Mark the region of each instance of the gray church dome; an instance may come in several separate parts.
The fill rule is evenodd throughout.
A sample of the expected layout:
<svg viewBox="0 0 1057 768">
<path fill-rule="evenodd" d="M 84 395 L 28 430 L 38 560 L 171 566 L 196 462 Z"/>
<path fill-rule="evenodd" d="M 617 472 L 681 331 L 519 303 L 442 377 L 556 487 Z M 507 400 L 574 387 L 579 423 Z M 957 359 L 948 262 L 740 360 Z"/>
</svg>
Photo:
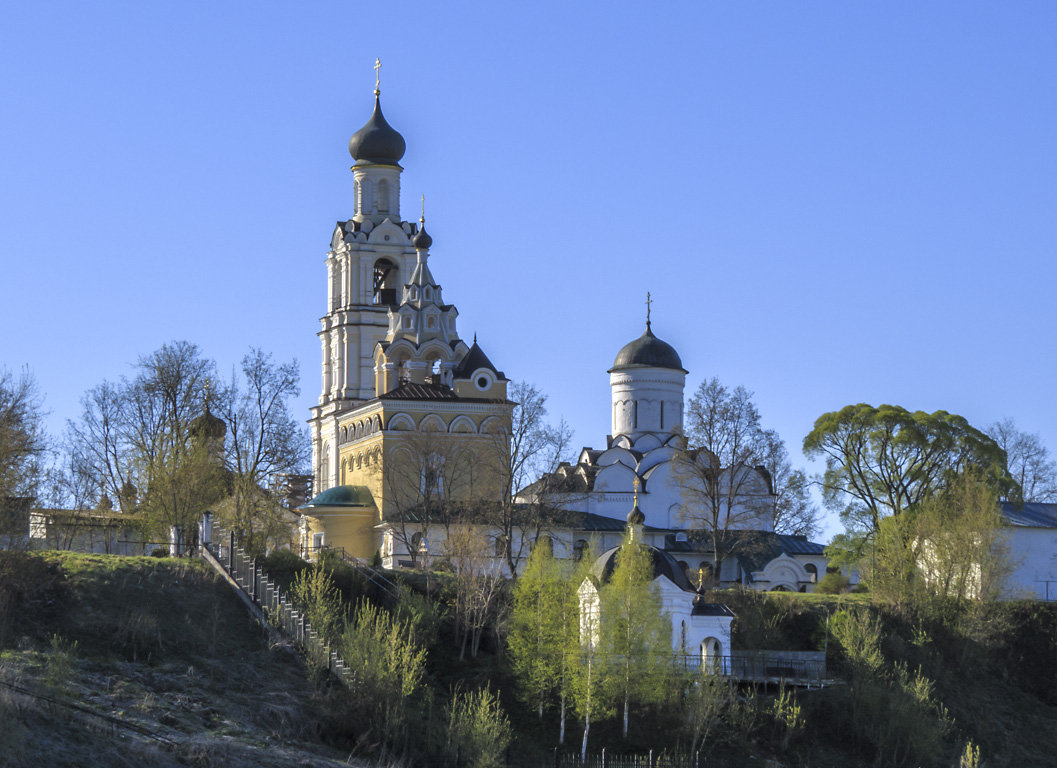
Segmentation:
<svg viewBox="0 0 1057 768">
<path fill-rule="evenodd" d="M 380 97 L 376 95 L 375 107 L 367 123 L 351 137 L 349 144 L 350 155 L 360 164 L 365 163 L 396 165 L 406 152 L 406 144 L 402 135 L 388 124 L 383 115 L 380 105 Z"/>
<path fill-rule="evenodd" d="M 640 368 L 644 367 L 665 368 L 686 372 L 682 365 L 679 355 L 671 345 L 657 338 L 648 324 L 645 332 L 637 339 L 627 344 L 618 352 L 610 372 L 630 368 Z"/>
<path fill-rule="evenodd" d="M 655 547 L 647 545 L 645 547 L 651 559 L 653 579 L 663 575 L 674 584 L 685 591 L 691 592 L 695 591 L 684 571 L 669 553 Z M 608 550 L 598 557 L 589 572 L 599 586 L 608 582 L 611 578 L 622 548 L 618 546 Z"/>
</svg>

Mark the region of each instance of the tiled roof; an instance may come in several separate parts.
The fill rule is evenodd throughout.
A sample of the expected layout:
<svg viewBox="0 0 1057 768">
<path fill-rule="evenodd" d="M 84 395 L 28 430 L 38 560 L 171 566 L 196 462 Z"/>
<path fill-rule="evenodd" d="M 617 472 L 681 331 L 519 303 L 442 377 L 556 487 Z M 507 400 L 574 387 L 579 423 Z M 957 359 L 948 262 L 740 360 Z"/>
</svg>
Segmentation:
<svg viewBox="0 0 1057 768">
<path fill-rule="evenodd" d="M 453 389 L 444 385 L 428 384 L 421 384 L 409 382 L 404 382 L 389 392 L 378 397 L 382 400 L 457 400 L 458 398 Z"/>
</svg>

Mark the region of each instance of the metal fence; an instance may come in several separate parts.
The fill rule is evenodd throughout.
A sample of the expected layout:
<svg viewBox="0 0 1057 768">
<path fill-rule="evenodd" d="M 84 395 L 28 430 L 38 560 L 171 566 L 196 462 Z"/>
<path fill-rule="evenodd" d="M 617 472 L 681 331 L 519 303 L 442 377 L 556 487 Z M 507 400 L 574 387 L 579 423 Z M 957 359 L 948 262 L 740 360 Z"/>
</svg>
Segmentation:
<svg viewBox="0 0 1057 768">
<path fill-rule="evenodd" d="M 302 611 L 298 610 L 288 596 L 274 580 L 270 578 L 254 558 L 246 554 L 237 544 L 234 532 L 214 527 L 212 541 L 205 545 L 214 558 L 227 572 L 247 597 L 261 610 L 267 621 L 285 637 L 299 646 L 313 663 L 324 666 L 347 686 L 351 683 L 351 672 L 345 662 L 313 628 Z"/>
<path fill-rule="evenodd" d="M 564 753 L 555 748 L 553 755 L 553 768 L 706 768 L 707 762 L 700 752 L 684 753 L 653 752 L 633 754 L 610 753 L 605 749 L 598 753 L 590 753 L 582 760 L 580 753 Z"/>
</svg>

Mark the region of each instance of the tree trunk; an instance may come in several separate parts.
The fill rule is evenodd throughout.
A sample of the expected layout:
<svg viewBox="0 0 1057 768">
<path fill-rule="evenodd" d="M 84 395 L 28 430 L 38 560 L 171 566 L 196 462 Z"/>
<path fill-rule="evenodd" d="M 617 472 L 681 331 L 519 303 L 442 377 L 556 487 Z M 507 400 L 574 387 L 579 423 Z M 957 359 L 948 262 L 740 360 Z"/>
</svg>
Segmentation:
<svg viewBox="0 0 1057 768">
<path fill-rule="evenodd" d="M 589 711 L 585 718 L 585 723 L 581 751 L 581 763 L 586 762 L 586 754 L 590 725 L 590 714 Z"/>
<path fill-rule="evenodd" d="M 566 718 L 566 702 L 564 690 L 561 696 L 560 715 L 560 721 L 559 744 L 564 745 Z"/>
<path fill-rule="evenodd" d="M 624 702 L 623 721 L 623 737 L 626 741 L 628 737 L 629 711 L 629 699 L 626 693 Z"/>
</svg>

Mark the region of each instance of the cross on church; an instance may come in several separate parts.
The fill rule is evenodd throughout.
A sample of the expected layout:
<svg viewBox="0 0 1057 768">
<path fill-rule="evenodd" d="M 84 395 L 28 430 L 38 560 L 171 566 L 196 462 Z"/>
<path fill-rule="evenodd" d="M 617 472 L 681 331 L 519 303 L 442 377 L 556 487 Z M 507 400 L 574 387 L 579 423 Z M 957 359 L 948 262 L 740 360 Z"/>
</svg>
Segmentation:
<svg viewBox="0 0 1057 768">
<path fill-rule="evenodd" d="M 638 493 L 640 485 L 640 481 L 638 477 L 633 480 L 634 492 L 634 505 L 637 506 L 638 504 Z"/>
<path fill-rule="evenodd" d="M 376 96 L 380 94 L 380 65 L 381 67 L 380 58 L 376 57 L 376 61 L 374 65 L 374 68 L 376 72 L 376 81 L 375 92 L 374 90 Z"/>
<path fill-rule="evenodd" d="M 645 303 L 647 307 L 647 329 L 649 330 L 651 326 L 651 307 L 652 301 L 650 292 L 648 290 L 647 295 L 647 299 Z"/>
</svg>

